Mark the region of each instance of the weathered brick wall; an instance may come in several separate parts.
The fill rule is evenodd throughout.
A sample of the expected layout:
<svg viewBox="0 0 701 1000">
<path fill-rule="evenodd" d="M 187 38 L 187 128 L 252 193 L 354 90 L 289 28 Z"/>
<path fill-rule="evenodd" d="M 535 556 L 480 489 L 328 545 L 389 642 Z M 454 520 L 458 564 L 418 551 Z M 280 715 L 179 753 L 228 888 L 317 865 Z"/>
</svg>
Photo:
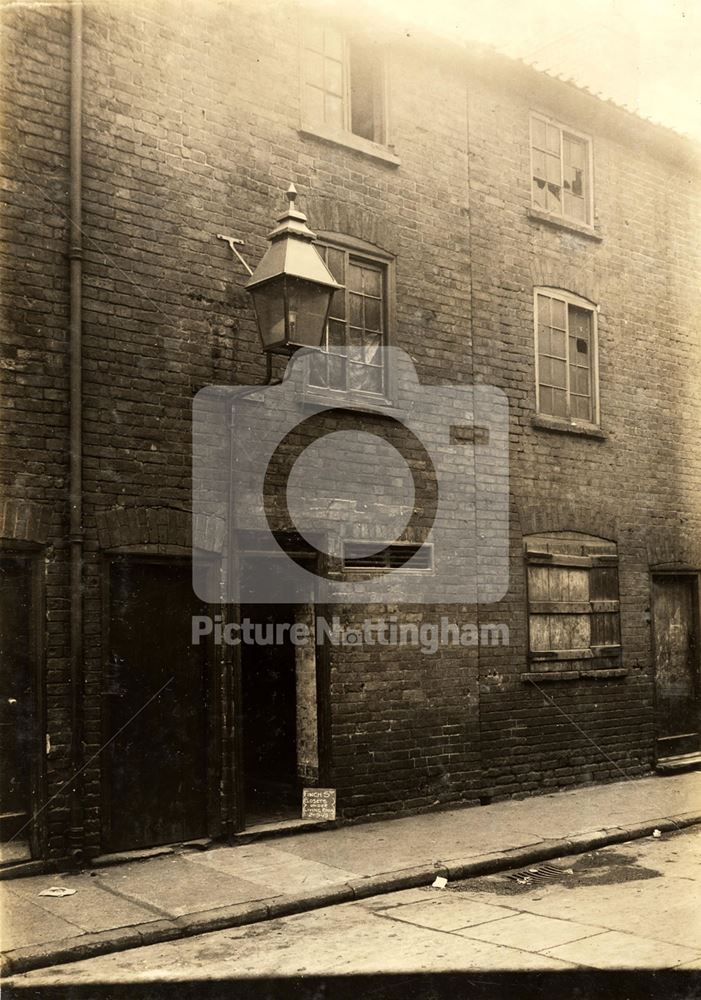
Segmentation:
<svg viewBox="0 0 701 1000">
<path fill-rule="evenodd" d="M 667 562 L 698 569 L 701 531 L 701 456 L 698 445 L 701 417 L 698 269 L 699 171 L 687 161 L 689 147 L 581 93 L 524 70 L 520 74 L 492 67 L 489 78 L 476 62 L 469 79 L 471 261 L 473 288 L 473 338 L 476 378 L 493 380 L 509 393 L 512 426 L 511 479 L 514 502 L 512 591 L 502 607 L 512 631 L 509 652 L 481 651 L 481 729 L 486 794 L 498 795 L 638 773 L 651 765 L 654 753 L 652 652 L 649 619 L 651 566 Z M 623 664 L 629 675 L 619 679 L 543 683 L 539 692 L 519 676 L 526 671 L 527 625 L 522 532 L 580 530 L 618 542 Z M 601 418 L 605 441 L 534 428 L 535 396 L 533 289 L 538 284 L 566 289 L 598 304 Z M 529 111 L 542 111 L 593 138 L 595 220 L 601 241 L 530 219 Z M 664 531 L 676 540 L 666 559 L 647 553 Z"/>
<path fill-rule="evenodd" d="M 397 42 L 389 59 L 392 139 L 401 158 L 400 168 L 300 135 L 298 21 L 284 8 L 271 8 L 264 19 L 254 6 L 206 4 L 88 6 L 86 13 L 86 177 L 85 430 L 88 549 L 96 556 L 87 568 L 86 619 L 91 639 L 87 662 L 88 750 L 99 747 L 99 694 L 101 683 L 99 543 L 93 517 L 112 506 L 187 507 L 190 503 L 190 409 L 192 397 L 203 385 L 258 381 L 264 369 L 243 272 L 216 234 L 224 231 L 245 240 L 245 255 L 255 264 L 291 179 L 314 230 L 356 236 L 396 256 L 397 343 L 412 353 L 424 381 L 468 381 L 471 373 L 466 195 L 466 100 L 459 67 L 418 64 L 412 47 Z M 331 674 L 332 780 L 339 785 L 341 810 L 351 816 L 478 795 L 476 654 L 424 657 L 417 651 L 396 650 L 378 665 L 375 656 L 334 651 Z M 93 766 L 89 787 L 90 846 L 99 845 L 98 768 Z"/>
<path fill-rule="evenodd" d="M 46 713 L 47 751 L 45 759 L 47 796 L 55 794 L 68 777 L 70 738 L 68 553 L 65 541 L 68 517 L 67 490 L 68 456 L 68 169 L 68 118 L 69 96 L 68 12 L 54 4 L 5 7 L 1 15 L 2 63 L 0 109 L 2 128 L 2 202 L 0 234 L 4 270 L 0 314 L 0 376 L 2 401 L 0 495 L 6 501 L 0 536 L 3 544 L 31 543 L 41 555 L 46 609 Z M 61 794 L 40 818 L 49 850 L 62 853 L 68 798 Z"/>
<path fill-rule="evenodd" d="M 454 384 L 479 380 L 505 388 L 511 404 L 512 570 L 509 596 L 496 607 L 429 608 L 424 615 L 508 623 L 511 645 L 480 650 L 447 647 L 432 657 L 411 649 L 331 649 L 331 782 L 339 788 L 339 808 L 348 818 L 523 792 L 639 772 L 649 766 L 652 743 L 652 682 L 648 608 L 650 563 L 692 560 L 699 511 L 698 393 L 693 377 L 699 349 L 691 325 L 698 312 L 692 180 L 652 128 L 526 70 L 521 78 L 465 66 L 439 49 L 396 34 L 386 36 L 391 134 L 400 167 L 300 134 L 298 21 L 291 9 L 213 2 L 86 4 L 84 146 L 84 363 L 86 751 L 95 754 L 102 742 L 102 553 L 124 543 L 150 551 L 179 537 L 191 500 L 191 399 L 204 385 L 257 382 L 264 373 L 244 273 L 217 232 L 242 237 L 249 262 L 257 262 L 291 179 L 313 229 L 363 239 L 396 256 L 396 343 L 413 355 L 422 382 Z M 10 491 L 49 506 L 54 517 L 47 569 L 51 793 L 63 775 L 67 749 L 67 581 L 61 548 L 67 529 L 67 212 L 68 13 L 60 7 L 5 11 L 5 124 L 22 137 L 8 180 L 7 251 L 11 271 L 3 334 L 14 392 L 6 397 L 17 430 L 9 443 Z M 579 530 L 603 534 L 619 543 L 625 678 L 543 684 L 543 694 L 525 681 L 527 624 L 521 535 L 536 530 Z M 565 286 L 600 303 L 601 404 L 605 441 L 549 433 L 530 426 L 534 407 L 532 285 Z M 528 110 L 535 106 L 594 135 L 596 211 L 603 239 L 599 242 L 529 221 Z M 88 850 L 100 850 L 100 759 L 95 760 L 84 782 Z M 63 804 L 52 806 L 53 853 L 62 853 Z M 390 606 L 367 611 L 419 621 L 423 609 Z M 366 608 L 338 608 L 348 623 L 366 617 Z"/>
</svg>

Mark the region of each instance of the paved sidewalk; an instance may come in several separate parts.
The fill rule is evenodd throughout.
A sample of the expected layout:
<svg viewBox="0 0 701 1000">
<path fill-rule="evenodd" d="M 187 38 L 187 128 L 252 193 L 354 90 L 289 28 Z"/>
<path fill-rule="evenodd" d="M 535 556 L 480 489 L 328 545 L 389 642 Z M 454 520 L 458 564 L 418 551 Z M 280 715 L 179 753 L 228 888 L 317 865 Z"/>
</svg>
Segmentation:
<svg viewBox="0 0 701 1000">
<path fill-rule="evenodd" d="M 203 850 L 181 850 L 165 856 L 62 875 L 46 875 L 0 882 L 5 973 L 15 973 L 293 913 L 400 889 L 429 884 L 438 873 L 450 879 L 463 878 L 648 835 L 657 827 L 663 831 L 701 822 L 701 776 L 693 773 L 664 777 L 651 777 L 495 804 L 299 834 L 278 839 Z M 64 898 L 41 897 L 38 893 L 54 884 L 77 890 Z"/>
</svg>

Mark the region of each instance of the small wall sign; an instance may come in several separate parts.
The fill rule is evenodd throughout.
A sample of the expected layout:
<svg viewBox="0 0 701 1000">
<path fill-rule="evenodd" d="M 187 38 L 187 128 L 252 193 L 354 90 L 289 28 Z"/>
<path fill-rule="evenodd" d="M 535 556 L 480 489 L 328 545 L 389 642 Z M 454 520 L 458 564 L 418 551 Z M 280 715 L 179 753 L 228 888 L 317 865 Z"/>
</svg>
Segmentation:
<svg viewBox="0 0 701 1000">
<path fill-rule="evenodd" d="M 336 820 L 336 789 L 330 788 L 303 788 L 302 819 L 325 820 Z"/>
</svg>

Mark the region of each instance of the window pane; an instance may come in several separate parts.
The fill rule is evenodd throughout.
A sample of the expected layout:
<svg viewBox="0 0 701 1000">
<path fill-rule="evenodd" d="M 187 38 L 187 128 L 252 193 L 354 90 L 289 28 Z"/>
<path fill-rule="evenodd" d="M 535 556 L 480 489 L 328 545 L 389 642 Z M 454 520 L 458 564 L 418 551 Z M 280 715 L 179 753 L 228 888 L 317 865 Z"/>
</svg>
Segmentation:
<svg viewBox="0 0 701 1000">
<path fill-rule="evenodd" d="M 334 319 L 345 319 L 346 299 L 346 295 L 345 290 L 340 290 L 333 293 L 330 314 Z"/>
<path fill-rule="evenodd" d="M 380 364 L 381 359 L 380 352 L 382 341 L 381 334 L 365 333 L 363 340 L 363 360 L 369 364 Z"/>
<path fill-rule="evenodd" d="M 346 326 L 344 322 L 340 322 L 336 320 L 330 320 L 328 327 L 328 348 L 332 351 L 339 352 L 345 349 L 346 341 Z"/>
<path fill-rule="evenodd" d="M 554 184 L 548 183 L 546 190 L 547 190 L 547 207 L 548 211 L 554 211 L 561 212 L 561 192 L 559 186 Z"/>
<path fill-rule="evenodd" d="M 545 325 L 550 325 L 550 318 L 551 300 L 549 297 L 539 294 L 537 298 L 538 318 L 539 322 Z"/>
<path fill-rule="evenodd" d="M 379 269 L 369 268 L 363 268 L 363 288 L 366 295 L 370 295 L 380 297 L 382 293 L 382 286 L 381 273 Z"/>
<path fill-rule="evenodd" d="M 319 123 L 323 123 L 324 119 L 324 95 L 322 90 L 311 86 L 306 86 L 304 91 L 305 95 L 305 113 L 312 122 Z"/>
<path fill-rule="evenodd" d="M 537 118 L 532 118 L 532 139 L 533 145 L 544 149 L 546 140 L 545 127 L 545 123 L 541 120 Z"/>
<path fill-rule="evenodd" d="M 321 351 L 314 351 L 310 358 L 309 379 L 312 385 L 323 387 L 327 386 L 327 355 Z"/>
<path fill-rule="evenodd" d="M 565 339 L 565 332 L 560 330 L 552 330 L 551 335 L 551 348 L 550 353 L 554 356 L 562 359 L 566 358 Z"/>
<path fill-rule="evenodd" d="M 589 370 L 587 369 L 577 367 L 577 368 L 572 369 L 571 378 L 572 387 L 573 391 L 584 396 L 589 396 Z"/>
<path fill-rule="evenodd" d="M 566 391 L 563 389 L 553 389 L 553 405 L 552 414 L 556 416 L 567 417 L 567 400 Z"/>
<path fill-rule="evenodd" d="M 592 419 L 591 412 L 591 402 L 588 397 L 580 396 L 573 396 L 571 402 L 572 416 L 578 419 L 581 419 L 589 421 Z"/>
<path fill-rule="evenodd" d="M 576 167 L 583 171 L 585 164 L 585 143 L 570 137 L 563 137 L 563 153 L 566 166 Z"/>
<path fill-rule="evenodd" d="M 576 337 L 586 339 L 588 343 L 591 327 L 591 321 L 592 315 L 591 311 L 570 304 L 568 312 L 570 334 Z"/>
<path fill-rule="evenodd" d="M 358 292 L 361 293 L 363 289 L 362 268 L 355 263 L 351 262 L 348 269 L 348 287 L 350 291 Z"/>
<path fill-rule="evenodd" d="M 325 90 L 336 95 L 342 95 L 343 91 L 343 69 L 341 63 L 330 59 L 325 59 Z"/>
<path fill-rule="evenodd" d="M 345 284 L 345 253 L 336 249 L 330 247 L 326 249 L 326 258 L 327 264 L 334 278 L 341 284 Z"/>
<path fill-rule="evenodd" d="M 357 327 L 350 327 L 347 333 L 348 357 L 355 361 L 363 361 L 363 330 Z"/>
<path fill-rule="evenodd" d="M 581 169 L 565 166 L 563 171 L 564 179 L 564 187 L 566 191 L 571 192 L 574 196 L 583 197 L 584 191 L 584 175 Z"/>
<path fill-rule="evenodd" d="M 363 364 L 350 363 L 349 380 L 349 388 L 357 390 L 378 393 L 382 392 L 382 370 L 378 367 L 373 367 Z"/>
<path fill-rule="evenodd" d="M 324 85 L 324 62 L 323 58 L 320 54 L 313 52 L 306 52 L 306 82 L 322 89 Z"/>
<path fill-rule="evenodd" d="M 546 184 L 544 180 L 534 178 L 532 188 L 533 206 L 545 210 L 547 206 L 546 189 Z"/>
<path fill-rule="evenodd" d="M 540 380 L 543 384 L 550 385 L 552 382 L 552 377 L 550 359 L 547 357 L 539 357 L 539 376 Z"/>
<path fill-rule="evenodd" d="M 565 192 L 564 199 L 564 211 L 567 216 L 578 221 L 587 223 L 587 215 L 586 204 L 583 198 L 577 198 Z"/>
<path fill-rule="evenodd" d="M 566 303 L 559 299 L 551 299 L 552 316 L 551 321 L 551 326 L 562 330 L 566 329 Z"/>
<path fill-rule="evenodd" d="M 546 128 L 546 147 L 549 151 L 559 153 L 560 151 L 560 129 L 547 123 Z"/>
<path fill-rule="evenodd" d="M 343 110 L 341 98 L 330 94 L 325 94 L 325 123 L 331 127 L 341 129 L 343 126 Z"/>
<path fill-rule="evenodd" d="M 551 331 L 549 326 L 539 326 L 538 335 L 539 353 L 548 355 L 553 353 L 551 349 Z"/>
<path fill-rule="evenodd" d="M 552 415 L 553 413 L 553 391 L 551 388 L 541 385 L 539 389 L 540 412 Z"/>
<path fill-rule="evenodd" d="M 546 157 L 546 180 L 553 183 L 559 187 L 561 182 L 561 165 L 559 157 L 550 155 Z"/>
<path fill-rule="evenodd" d="M 554 386 L 562 388 L 566 388 L 566 362 L 562 360 L 551 360 L 551 376 L 550 383 Z"/>
<path fill-rule="evenodd" d="M 365 330 L 379 331 L 381 328 L 381 303 L 379 299 L 365 298 Z"/>
<path fill-rule="evenodd" d="M 325 50 L 326 55 L 339 60 L 343 59 L 343 41 L 341 33 L 337 30 L 329 27 L 324 28 Z"/>
<path fill-rule="evenodd" d="M 380 124 L 377 118 L 380 112 L 379 89 L 380 72 L 376 54 L 369 45 L 353 41 L 350 46 L 349 61 L 350 88 L 351 128 L 353 133 L 373 141 L 381 141 Z"/>
<path fill-rule="evenodd" d="M 546 170 L 545 163 L 546 157 L 544 153 L 538 150 L 533 150 L 533 175 L 539 178 L 546 178 Z"/>
<path fill-rule="evenodd" d="M 352 326 L 362 328 L 363 324 L 363 298 L 360 294 L 351 293 L 349 297 L 350 301 L 350 322 Z"/>
<path fill-rule="evenodd" d="M 346 366 L 346 362 L 345 358 L 339 355 L 332 354 L 328 356 L 328 365 L 329 375 L 328 384 L 330 388 L 339 389 L 346 389 L 346 375 L 345 370 Z"/>
</svg>

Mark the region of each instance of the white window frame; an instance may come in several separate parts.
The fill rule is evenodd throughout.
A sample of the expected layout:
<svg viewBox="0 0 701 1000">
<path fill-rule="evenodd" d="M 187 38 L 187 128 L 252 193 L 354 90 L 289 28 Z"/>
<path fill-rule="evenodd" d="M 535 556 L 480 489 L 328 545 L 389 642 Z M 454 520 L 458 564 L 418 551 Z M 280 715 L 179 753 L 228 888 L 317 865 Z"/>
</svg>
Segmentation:
<svg viewBox="0 0 701 1000">
<path fill-rule="evenodd" d="M 557 421 L 588 427 L 600 425 L 598 322 L 599 306 L 585 298 L 561 289 L 547 286 L 536 286 L 533 290 L 533 314 L 535 369 L 536 413 L 540 416 Z M 566 307 L 572 305 L 590 312 L 592 317 L 590 382 L 592 398 L 592 421 L 570 416 L 562 417 L 541 411 L 540 394 L 539 332 L 538 301 L 539 295 L 555 298 L 565 303 Z M 570 402 L 569 328 L 566 336 L 567 358 L 566 362 L 567 380 L 566 388 L 568 410 Z"/>
<path fill-rule="evenodd" d="M 537 111 L 531 111 L 529 118 L 529 153 L 530 173 L 529 182 L 531 209 L 535 212 L 542 213 L 556 220 L 560 219 L 566 222 L 593 230 L 594 209 L 593 158 L 593 142 L 591 137 L 548 115 Z M 535 204 L 533 196 L 534 161 L 534 134 L 533 124 L 536 119 L 558 129 L 560 133 L 561 195 L 562 209 L 560 213 L 549 211 Z M 583 142 L 586 146 L 585 197 L 587 216 L 586 221 L 565 214 L 564 183 L 564 157 L 563 140 L 565 136 L 570 136 L 575 140 Z"/>
<path fill-rule="evenodd" d="M 390 146 L 388 118 L 388 85 L 385 61 L 381 61 L 377 100 L 381 108 L 381 119 L 380 138 L 371 140 L 352 132 L 351 125 L 351 111 L 350 44 L 347 32 L 331 24 L 327 24 L 322 21 L 315 22 L 321 30 L 328 28 L 335 31 L 340 35 L 342 47 L 342 128 L 338 130 L 324 121 L 316 121 L 308 114 L 306 93 L 307 79 L 307 60 L 306 25 L 303 20 L 300 27 L 299 42 L 300 70 L 299 76 L 302 129 L 322 135 L 327 134 L 329 138 L 340 136 L 345 137 L 349 145 L 362 147 L 385 147 Z"/>
<path fill-rule="evenodd" d="M 383 348 L 391 347 L 394 341 L 395 317 L 395 258 L 390 254 L 366 242 L 343 234 L 324 232 L 318 232 L 316 242 L 321 249 L 326 247 L 344 252 L 347 262 L 355 258 L 380 269 L 382 273 L 383 311 Z M 310 398 L 319 397 L 325 400 L 359 406 L 370 404 L 374 406 L 391 405 L 395 395 L 394 373 L 389 365 L 385 364 L 383 368 L 383 392 L 377 393 L 355 388 L 338 389 L 333 387 L 316 385 L 308 378 L 305 393 Z M 346 301 L 346 320 L 349 306 Z"/>
</svg>

